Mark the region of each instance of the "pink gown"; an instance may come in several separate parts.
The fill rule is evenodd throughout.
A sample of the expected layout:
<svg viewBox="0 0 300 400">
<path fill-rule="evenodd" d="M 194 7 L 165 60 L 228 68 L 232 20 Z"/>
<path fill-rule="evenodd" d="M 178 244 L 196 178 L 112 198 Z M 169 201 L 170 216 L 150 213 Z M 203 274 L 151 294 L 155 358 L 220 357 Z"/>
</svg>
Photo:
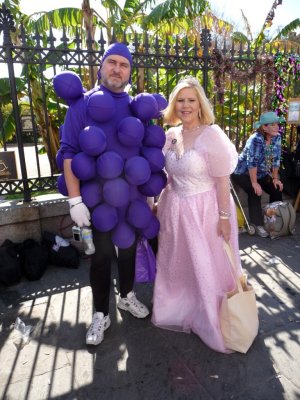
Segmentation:
<svg viewBox="0 0 300 400">
<path fill-rule="evenodd" d="M 207 126 L 196 139 L 192 148 L 182 152 L 181 157 L 177 159 L 174 141 L 179 148 L 182 137 L 180 128 L 171 128 L 165 145 L 166 167 L 169 182 L 162 194 L 158 204 L 158 216 L 161 226 L 159 236 L 159 248 L 157 256 L 157 274 L 154 287 L 153 310 L 152 321 L 157 327 L 178 331 L 196 333 L 208 347 L 220 352 L 230 352 L 225 348 L 220 329 L 219 318 L 220 302 L 225 293 L 234 288 L 234 282 L 230 269 L 229 261 L 223 248 L 223 238 L 217 235 L 218 211 L 215 178 L 230 175 L 237 163 L 237 153 L 234 146 L 222 130 L 216 125 Z M 231 225 L 231 241 L 240 275 L 241 271 L 238 244 L 238 228 L 234 201 L 230 195 Z"/>
</svg>

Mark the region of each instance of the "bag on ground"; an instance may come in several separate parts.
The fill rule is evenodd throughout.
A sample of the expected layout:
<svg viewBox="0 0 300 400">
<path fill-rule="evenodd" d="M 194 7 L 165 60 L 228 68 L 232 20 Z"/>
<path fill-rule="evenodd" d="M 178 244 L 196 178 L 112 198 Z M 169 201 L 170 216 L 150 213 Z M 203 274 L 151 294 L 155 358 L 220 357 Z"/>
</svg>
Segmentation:
<svg viewBox="0 0 300 400">
<path fill-rule="evenodd" d="M 246 223 L 245 220 L 245 219 L 242 212 L 240 207 L 237 204 L 236 206 L 237 220 L 238 224 L 238 228 L 244 228 Z"/>
<path fill-rule="evenodd" d="M 0 247 L 0 282 L 6 286 L 10 286 L 16 284 L 20 282 L 22 277 L 21 273 L 20 260 L 19 255 L 16 250 L 14 243 L 7 238 Z"/>
<path fill-rule="evenodd" d="M 152 249 L 148 242 L 146 238 L 140 238 L 138 241 L 136 250 L 135 271 L 135 281 L 140 283 L 153 282 L 155 278 L 156 270 L 156 259 Z"/>
<path fill-rule="evenodd" d="M 42 240 L 48 249 L 49 253 L 49 263 L 53 265 L 58 266 L 69 268 L 74 268 L 74 269 L 79 267 L 80 260 L 80 256 L 79 252 L 76 247 L 71 244 L 66 240 L 58 235 L 56 235 L 50 232 L 45 231 L 42 236 Z"/>
<path fill-rule="evenodd" d="M 220 311 L 220 324 L 225 346 L 229 349 L 237 352 L 246 353 L 249 349 L 258 333 L 258 328 L 259 324 L 255 293 L 253 287 L 247 283 L 247 275 L 245 274 L 239 277 L 236 276 L 236 270 L 232 251 L 230 246 L 226 243 L 223 244 L 230 261 L 233 275 L 236 281 L 236 288 L 232 291 L 227 293 L 222 300 Z"/>
<path fill-rule="evenodd" d="M 42 277 L 47 268 L 48 264 L 48 250 L 46 246 L 39 243 L 33 239 L 25 239 L 22 244 L 17 245 L 17 250 L 20 256 L 21 271 L 26 278 L 31 281 L 38 280 Z"/>
<path fill-rule="evenodd" d="M 270 203 L 263 207 L 264 215 L 264 226 L 266 230 L 269 234 L 272 239 L 282 236 L 293 234 L 295 232 L 295 228 L 296 214 L 292 204 L 287 201 L 278 201 L 276 202 Z"/>
</svg>

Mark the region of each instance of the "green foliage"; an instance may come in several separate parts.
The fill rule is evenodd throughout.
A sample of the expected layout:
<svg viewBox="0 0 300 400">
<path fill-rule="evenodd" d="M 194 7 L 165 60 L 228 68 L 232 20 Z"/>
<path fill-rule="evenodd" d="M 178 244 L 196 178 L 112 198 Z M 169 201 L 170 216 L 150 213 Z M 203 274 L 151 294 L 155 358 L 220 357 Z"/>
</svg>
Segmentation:
<svg viewBox="0 0 300 400">
<path fill-rule="evenodd" d="M 0 107 L 2 108 L 3 106 L 11 103 L 11 90 L 10 85 L 9 78 L 0 78 Z M 15 78 L 16 86 L 16 90 L 20 95 L 24 94 L 25 84 L 24 80 L 20 78 Z"/>
<path fill-rule="evenodd" d="M 27 30 L 34 32 L 35 30 L 41 34 L 47 31 L 51 28 L 57 29 L 61 29 L 65 27 L 71 32 L 70 27 L 77 27 L 81 26 L 82 18 L 82 13 L 81 9 L 73 8 L 61 8 L 46 12 L 38 12 L 28 16 L 24 14 L 20 21 L 26 23 Z"/>
<path fill-rule="evenodd" d="M 143 18 L 142 25 L 144 29 L 150 30 L 161 33 L 178 34 L 186 32 L 193 27 L 193 22 L 195 18 L 201 16 L 209 6 L 209 2 L 205 0 L 200 1 L 182 0 L 167 0 L 159 4 L 147 15 Z"/>
<path fill-rule="evenodd" d="M 15 120 L 14 118 L 12 106 L 8 106 L 10 107 L 5 107 L 2 112 L 3 118 L 3 123 L 2 128 L 0 131 L 0 145 L 3 146 L 5 142 L 11 140 L 15 133 Z"/>
<path fill-rule="evenodd" d="M 0 113 L 1 111 L 3 121 L 0 133 L 0 144 L 2 147 L 4 143 L 10 140 L 14 136 L 15 132 L 15 122 L 13 110 L 11 102 L 11 90 L 9 80 L 8 78 L 0 78 Z M 24 92 L 25 86 L 24 81 L 20 78 L 15 78 L 16 86 L 16 90 L 20 97 L 24 96 Z"/>
</svg>

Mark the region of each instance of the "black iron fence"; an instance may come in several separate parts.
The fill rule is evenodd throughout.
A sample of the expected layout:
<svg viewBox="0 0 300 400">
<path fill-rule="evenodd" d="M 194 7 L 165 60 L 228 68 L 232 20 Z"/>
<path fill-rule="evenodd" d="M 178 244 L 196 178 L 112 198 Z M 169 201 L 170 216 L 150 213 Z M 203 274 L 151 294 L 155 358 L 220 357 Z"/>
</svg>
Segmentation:
<svg viewBox="0 0 300 400">
<path fill-rule="evenodd" d="M 0 195 L 22 194 L 25 201 L 29 201 L 36 192 L 55 190 L 58 172 L 55 160 L 56 153 L 59 147 L 59 127 L 62 125 L 67 106 L 62 100 L 56 97 L 52 83 L 53 76 L 63 70 L 71 70 L 80 75 L 85 89 L 91 89 L 97 82 L 97 70 L 106 47 L 105 35 L 101 30 L 92 38 L 92 32 L 76 29 L 73 37 L 69 37 L 67 26 L 57 33 L 50 28 L 46 34 L 38 32 L 29 34 L 24 25 L 16 26 L 11 14 L 3 4 L 0 13 L 0 67 L 3 75 L 0 79 Z M 239 150 L 252 131 L 253 122 L 258 119 L 261 112 L 276 108 L 280 114 L 286 116 L 286 104 L 288 99 L 299 96 L 299 49 L 295 52 L 289 52 L 272 49 L 251 50 L 250 46 L 234 45 L 218 47 L 217 42 L 212 43 L 210 31 L 203 28 L 198 39 L 191 41 L 186 37 L 167 37 L 163 39 L 149 35 L 144 32 L 124 37 L 123 41 L 127 43 L 133 55 L 133 66 L 131 95 L 144 91 L 163 94 L 167 98 L 181 76 L 192 75 L 198 78 L 214 106 L 217 122 L 225 131 Z M 296 130 L 294 125 L 287 125 L 281 128 L 286 141 L 286 146 L 290 148 L 295 145 Z M 284 75 L 280 73 L 279 68 L 286 68 Z M 291 53 L 294 61 L 293 68 L 291 66 Z M 279 60 L 285 60 L 287 67 Z"/>
</svg>

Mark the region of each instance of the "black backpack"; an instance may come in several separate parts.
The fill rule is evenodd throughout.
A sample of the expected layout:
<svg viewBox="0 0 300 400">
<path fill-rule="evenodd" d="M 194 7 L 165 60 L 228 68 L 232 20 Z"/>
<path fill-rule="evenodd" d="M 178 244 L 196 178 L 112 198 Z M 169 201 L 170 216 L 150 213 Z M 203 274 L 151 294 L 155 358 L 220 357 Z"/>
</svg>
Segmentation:
<svg viewBox="0 0 300 400">
<path fill-rule="evenodd" d="M 32 239 L 26 239 L 23 243 L 17 246 L 17 250 L 20 256 L 20 261 L 22 274 L 30 281 L 39 280 L 43 275 L 48 265 L 48 250 L 46 246 L 40 244 L 36 241 Z"/>
<path fill-rule="evenodd" d="M 5 285 L 8 286 L 16 284 L 20 282 L 22 277 L 21 272 L 20 260 L 19 255 L 16 250 L 14 243 L 7 238 L 0 247 L 0 282 Z"/>
<path fill-rule="evenodd" d="M 49 261 L 52 265 L 64 267 L 69 268 L 78 268 L 80 261 L 80 255 L 78 249 L 67 241 L 61 237 L 52 233 L 45 231 L 42 236 L 42 242 L 47 246 L 49 254 Z"/>
</svg>

